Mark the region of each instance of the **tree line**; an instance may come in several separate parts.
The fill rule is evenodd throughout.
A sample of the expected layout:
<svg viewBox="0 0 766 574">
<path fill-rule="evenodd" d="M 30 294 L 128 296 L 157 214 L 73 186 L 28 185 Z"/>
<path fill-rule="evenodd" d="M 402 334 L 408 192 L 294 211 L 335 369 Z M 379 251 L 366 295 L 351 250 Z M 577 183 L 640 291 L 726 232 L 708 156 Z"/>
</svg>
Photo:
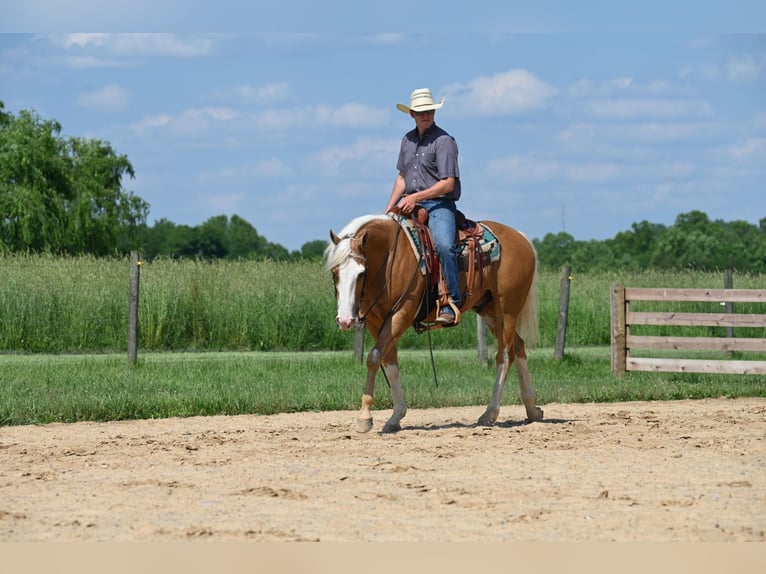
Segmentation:
<svg viewBox="0 0 766 574">
<path fill-rule="evenodd" d="M 566 232 L 546 234 L 542 240 L 533 239 L 542 266 L 558 268 L 568 263 L 580 271 L 604 271 L 612 269 L 638 270 L 653 269 L 671 270 L 678 269 L 709 271 L 728 269 L 753 273 L 766 273 L 766 217 L 761 218 L 757 226 L 745 221 L 735 221 L 711 220 L 703 211 L 696 210 L 678 215 L 673 225 L 666 226 L 645 221 L 634 223 L 629 231 L 619 232 L 614 238 L 601 241 L 579 241 Z"/>
<path fill-rule="evenodd" d="M 108 142 L 97 139 L 62 136 L 59 122 L 41 118 L 32 110 L 21 110 L 18 114 L 8 113 L 0 100 L 0 252 L 48 252 L 58 254 L 118 255 L 139 248 L 144 258 L 265 259 L 278 260 L 319 259 L 326 244 L 324 240 L 309 241 L 298 251 L 292 252 L 260 235 L 250 223 L 238 216 L 218 215 L 196 226 L 179 225 L 163 218 L 148 226 L 149 203 L 124 188 L 124 179 L 135 177 L 134 169 L 126 155 L 117 153 Z M 579 241 L 566 232 L 548 233 L 542 239 L 533 239 L 542 267 L 557 268 L 568 263 L 580 271 L 619 269 L 685 269 L 710 270 L 729 268 L 743 272 L 766 273 L 766 216 L 756 225 L 743 221 L 710 220 L 704 212 L 696 211 L 678 215 L 674 225 L 666 226 L 643 221 L 607 240 Z"/>
</svg>

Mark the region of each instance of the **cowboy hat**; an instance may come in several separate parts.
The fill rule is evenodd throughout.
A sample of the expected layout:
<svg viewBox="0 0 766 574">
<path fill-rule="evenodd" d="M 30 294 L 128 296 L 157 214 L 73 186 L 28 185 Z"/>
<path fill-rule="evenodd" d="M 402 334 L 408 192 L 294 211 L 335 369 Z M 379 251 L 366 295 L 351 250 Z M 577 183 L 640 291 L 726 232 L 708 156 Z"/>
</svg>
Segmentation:
<svg viewBox="0 0 766 574">
<path fill-rule="evenodd" d="M 411 94 L 411 99 L 410 106 L 400 103 L 396 105 L 397 109 L 407 114 L 408 114 L 412 111 L 419 112 L 438 109 L 443 106 L 445 98 L 442 98 L 439 103 L 434 103 L 431 91 L 427 88 L 415 89 Z"/>
</svg>

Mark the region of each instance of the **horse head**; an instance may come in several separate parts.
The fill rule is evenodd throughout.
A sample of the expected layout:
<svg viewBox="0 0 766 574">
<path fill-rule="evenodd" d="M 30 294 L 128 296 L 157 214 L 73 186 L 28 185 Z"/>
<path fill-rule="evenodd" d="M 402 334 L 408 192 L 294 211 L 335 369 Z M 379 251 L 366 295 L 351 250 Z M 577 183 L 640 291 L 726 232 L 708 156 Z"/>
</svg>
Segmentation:
<svg viewBox="0 0 766 574">
<path fill-rule="evenodd" d="M 330 235 L 331 241 L 325 253 L 327 264 L 332 273 L 337 303 L 336 321 L 341 329 L 346 330 L 365 321 L 360 315 L 360 303 L 363 291 L 366 274 L 366 259 L 365 252 L 368 236 L 366 232 L 358 236 L 354 233 L 347 233 L 340 237 L 331 230 Z"/>
</svg>

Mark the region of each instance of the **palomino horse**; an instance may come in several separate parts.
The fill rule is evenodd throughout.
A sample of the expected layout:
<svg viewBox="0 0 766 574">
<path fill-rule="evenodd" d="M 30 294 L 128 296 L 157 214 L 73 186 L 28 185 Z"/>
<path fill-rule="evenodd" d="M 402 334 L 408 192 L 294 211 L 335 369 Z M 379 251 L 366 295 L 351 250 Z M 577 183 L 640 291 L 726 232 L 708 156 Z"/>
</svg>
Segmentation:
<svg viewBox="0 0 766 574">
<path fill-rule="evenodd" d="M 400 378 L 396 342 L 415 321 L 428 278 L 419 271 L 419 261 L 396 220 L 389 215 L 371 215 L 356 218 L 347 224 L 338 235 L 330 231 L 331 241 L 324 252 L 326 265 L 332 272 L 336 290 L 337 306 L 336 320 L 340 328 L 346 330 L 363 321 L 376 343 L 366 358 L 367 372 L 366 385 L 356 426 L 358 432 L 368 432 L 374 425 L 371 410 L 377 370 L 382 366 L 390 385 L 393 399 L 393 413 L 382 432 L 396 432 L 401 430 L 400 422 L 407 412 Z M 537 313 L 534 284 L 536 277 L 536 253 L 530 241 L 518 231 L 496 222 L 485 222 L 500 242 L 500 257 L 474 275 L 474 285 L 466 286 L 466 272 L 460 272 L 461 291 L 468 294 L 463 309 L 469 308 L 482 316 L 498 342 L 495 385 L 488 407 L 477 423 L 484 426 L 492 426 L 498 418 L 504 385 L 511 366 L 515 360 L 523 400 L 529 421 L 542 421 L 543 411 L 535 405 L 536 396 L 527 364 L 524 341 L 519 332 L 528 337 L 537 337 Z M 434 309 L 429 319 L 436 318 Z"/>
</svg>

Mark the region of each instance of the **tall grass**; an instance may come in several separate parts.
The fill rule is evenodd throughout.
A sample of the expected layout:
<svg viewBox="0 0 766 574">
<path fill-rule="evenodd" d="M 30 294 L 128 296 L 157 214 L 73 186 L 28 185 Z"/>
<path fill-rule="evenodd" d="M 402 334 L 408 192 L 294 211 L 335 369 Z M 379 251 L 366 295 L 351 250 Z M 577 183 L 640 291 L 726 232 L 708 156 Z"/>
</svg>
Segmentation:
<svg viewBox="0 0 766 574">
<path fill-rule="evenodd" d="M 281 263 L 277 262 L 229 261 L 156 260 L 142 266 L 139 308 L 139 346 L 142 351 L 207 350 L 332 350 L 351 349 L 354 333 L 339 331 L 335 323 L 335 302 L 331 278 L 319 262 Z M 44 255 L 0 255 L 0 352 L 123 352 L 127 347 L 129 259 L 125 258 L 55 257 Z M 623 272 L 579 274 L 575 269 L 571 282 L 567 346 L 609 345 L 610 335 L 610 289 L 614 282 L 631 286 L 696 287 L 723 288 L 723 273 L 681 272 Z M 409 330 L 400 342 L 403 349 L 426 349 L 431 342 L 436 349 L 466 349 L 476 347 L 476 315 L 467 313 L 459 327 L 435 332 L 430 336 Z M 537 284 L 541 347 L 551 347 L 556 339 L 561 273 L 542 270 Z M 764 288 L 766 279 L 763 275 L 735 274 L 735 288 Z M 737 312 L 747 312 L 747 307 L 737 305 Z M 753 313 L 765 312 L 753 306 Z"/>
</svg>

